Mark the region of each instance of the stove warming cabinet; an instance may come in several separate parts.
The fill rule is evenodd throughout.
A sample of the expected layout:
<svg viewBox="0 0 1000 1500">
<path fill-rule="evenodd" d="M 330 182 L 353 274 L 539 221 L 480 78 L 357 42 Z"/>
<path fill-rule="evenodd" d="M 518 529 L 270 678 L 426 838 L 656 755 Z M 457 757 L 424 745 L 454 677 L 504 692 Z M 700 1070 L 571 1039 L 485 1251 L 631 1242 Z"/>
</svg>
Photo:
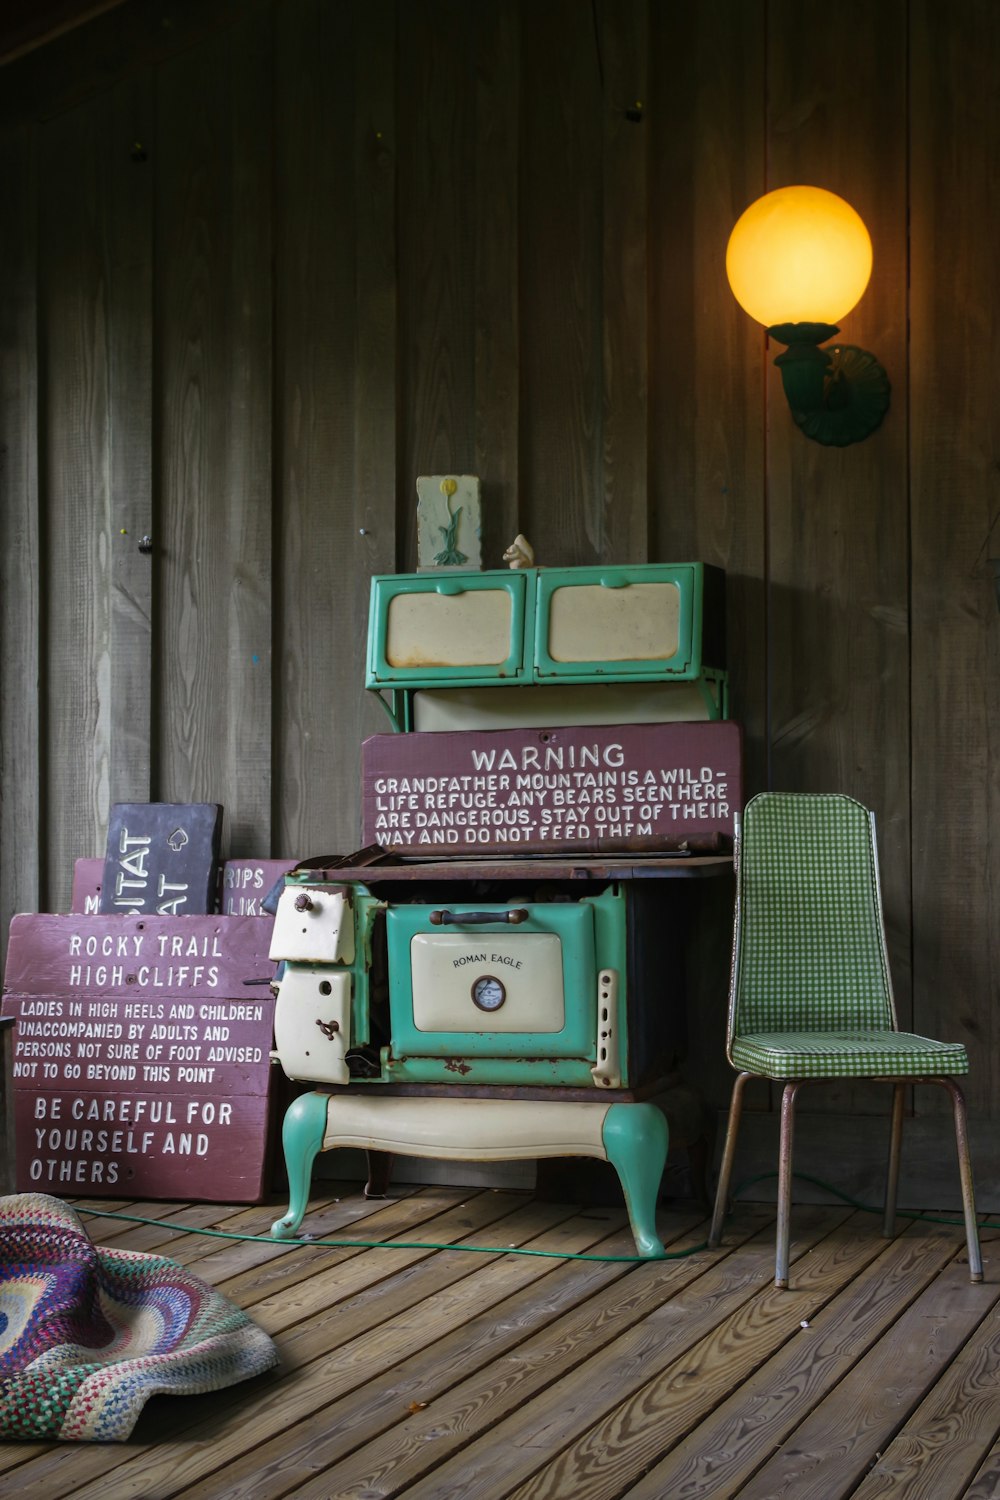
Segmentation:
<svg viewBox="0 0 1000 1500">
<path fill-rule="evenodd" d="M 275 1238 L 294 1236 L 304 1216 L 316 1153 L 344 1145 L 366 1149 L 385 1176 L 392 1154 L 481 1161 L 582 1156 L 609 1161 L 620 1178 L 639 1255 L 661 1256 L 654 1214 L 668 1145 L 667 1119 L 655 1100 L 685 1049 L 683 960 L 691 883 L 728 867 L 732 814 L 740 795 L 740 730 L 724 718 L 725 678 L 718 654 L 704 660 L 703 639 L 721 639 L 721 580 L 697 563 L 670 567 L 488 574 L 426 574 L 373 580 L 368 687 L 388 691 L 396 734 L 377 736 L 364 746 L 366 850 L 346 858 L 311 860 L 287 876 L 277 904 L 270 957 L 278 964 L 274 1048 L 287 1076 L 317 1084 L 286 1111 L 283 1135 L 290 1187 L 289 1211 L 271 1228 Z M 573 680 L 540 685 L 538 669 L 553 666 Z M 705 593 L 713 602 L 712 631 L 703 630 Z"/>
</svg>

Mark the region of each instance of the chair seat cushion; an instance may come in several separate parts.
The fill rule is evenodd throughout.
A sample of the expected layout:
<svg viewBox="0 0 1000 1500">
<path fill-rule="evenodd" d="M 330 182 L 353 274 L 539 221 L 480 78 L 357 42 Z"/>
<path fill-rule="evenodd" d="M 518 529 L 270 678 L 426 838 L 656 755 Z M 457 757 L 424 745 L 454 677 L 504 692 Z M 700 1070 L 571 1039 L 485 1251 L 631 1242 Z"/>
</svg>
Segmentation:
<svg viewBox="0 0 1000 1500">
<path fill-rule="evenodd" d="M 776 1079 L 847 1077 L 930 1077 L 962 1075 L 968 1073 L 968 1057 L 963 1044 L 945 1043 L 908 1033 L 875 1029 L 759 1033 L 734 1038 L 731 1053 L 733 1064 L 742 1071 Z"/>
</svg>

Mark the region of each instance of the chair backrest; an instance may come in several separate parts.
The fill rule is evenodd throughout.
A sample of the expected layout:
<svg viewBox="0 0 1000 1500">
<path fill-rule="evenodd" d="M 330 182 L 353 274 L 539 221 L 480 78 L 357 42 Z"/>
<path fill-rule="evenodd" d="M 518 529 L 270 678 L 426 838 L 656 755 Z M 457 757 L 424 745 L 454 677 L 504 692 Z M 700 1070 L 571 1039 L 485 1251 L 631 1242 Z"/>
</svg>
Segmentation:
<svg viewBox="0 0 1000 1500">
<path fill-rule="evenodd" d="M 756 1033 L 879 1027 L 897 1028 L 885 943 L 873 819 L 863 804 L 840 794 L 761 793 L 747 804 L 739 826 L 736 913 L 730 999 L 729 1038 Z"/>
</svg>

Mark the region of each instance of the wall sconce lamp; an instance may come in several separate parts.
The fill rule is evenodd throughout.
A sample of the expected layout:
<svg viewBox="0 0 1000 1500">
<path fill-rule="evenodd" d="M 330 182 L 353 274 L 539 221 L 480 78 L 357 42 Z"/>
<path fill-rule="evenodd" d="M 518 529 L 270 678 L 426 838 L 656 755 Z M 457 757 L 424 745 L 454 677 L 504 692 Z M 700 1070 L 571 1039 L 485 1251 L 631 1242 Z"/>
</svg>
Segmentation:
<svg viewBox="0 0 1000 1500">
<path fill-rule="evenodd" d="M 819 345 L 839 332 L 837 324 L 862 298 L 872 270 L 872 246 L 865 224 L 855 210 L 839 196 L 815 186 L 791 186 L 774 190 L 752 203 L 738 220 L 729 239 L 726 258 L 727 275 L 737 302 L 787 350 L 776 358 L 794 421 L 807 436 L 826 445 L 845 446 L 864 439 L 879 426 L 889 405 L 890 387 L 885 370 L 870 352 L 844 343 L 820 349 Z"/>
</svg>

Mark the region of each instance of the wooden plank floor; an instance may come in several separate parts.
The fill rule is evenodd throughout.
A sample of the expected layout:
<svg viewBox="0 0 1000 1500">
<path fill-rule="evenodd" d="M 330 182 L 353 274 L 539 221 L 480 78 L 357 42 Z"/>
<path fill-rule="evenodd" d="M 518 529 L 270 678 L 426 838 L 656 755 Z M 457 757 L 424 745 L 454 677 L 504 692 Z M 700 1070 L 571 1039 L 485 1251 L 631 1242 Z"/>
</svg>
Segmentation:
<svg viewBox="0 0 1000 1500">
<path fill-rule="evenodd" d="M 434 1187 L 395 1189 L 391 1201 L 366 1202 L 352 1185 L 335 1185 L 342 1197 L 316 1197 L 303 1227 L 316 1238 L 395 1242 L 397 1249 L 302 1246 L 203 1236 L 170 1225 L 263 1235 L 284 1202 L 242 1210 L 192 1204 L 77 1203 L 154 1219 L 153 1225 L 86 1216 L 94 1241 L 169 1254 L 246 1308 L 278 1343 L 281 1369 L 207 1397 L 157 1397 L 147 1405 L 132 1440 L 121 1445 L 0 1444 L 0 1495 L 29 1494 L 42 1500 L 167 1500 L 171 1498 L 378 1500 L 396 1495 L 434 1500 L 681 1500 L 685 1497 L 858 1499 L 1000 1497 L 1000 1262 L 996 1233 L 984 1231 L 985 1285 L 970 1286 L 960 1228 L 903 1221 L 894 1241 L 882 1240 L 876 1216 L 840 1207 L 799 1207 L 794 1212 L 792 1290 L 773 1288 L 773 1210 L 764 1205 L 738 1205 L 721 1248 L 652 1264 L 567 1257 L 631 1255 L 632 1242 L 618 1210 L 545 1204 L 524 1193 Z M 696 1210 L 677 1205 L 660 1213 L 661 1231 L 671 1250 L 702 1245 L 707 1225 Z M 556 1251 L 556 1257 L 511 1255 L 513 1247 Z"/>
</svg>

